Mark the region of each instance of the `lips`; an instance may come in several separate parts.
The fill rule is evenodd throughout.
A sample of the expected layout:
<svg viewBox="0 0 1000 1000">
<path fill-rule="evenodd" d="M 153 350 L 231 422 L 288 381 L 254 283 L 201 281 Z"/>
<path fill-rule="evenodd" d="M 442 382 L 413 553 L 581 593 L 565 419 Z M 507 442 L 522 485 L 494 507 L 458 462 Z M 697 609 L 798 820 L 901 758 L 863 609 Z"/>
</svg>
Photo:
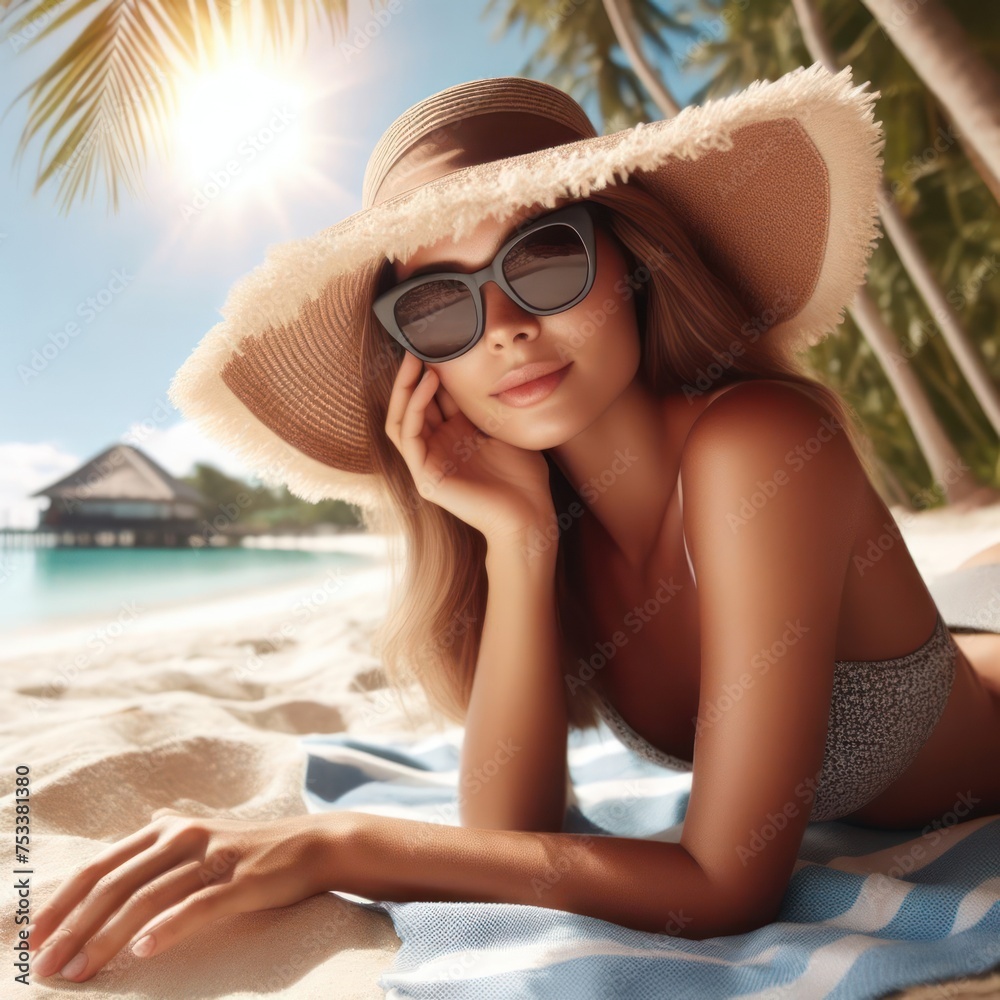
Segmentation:
<svg viewBox="0 0 1000 1000">
<path fill-rule="evenodd" d="M 492 394 L 505 404 L 518 407 L 531 405 L 549 396 L 564 379 L 572 363 L 561 368 L 499 393 Z"/>
<path fill-rule="evenodd" d="M 499 381 L 491 394 L 495 396 L 548 375 L 568 366 L 564 363 L 556 362 L 538 362 L 525 365 L 508 373 Z"/>
</svg>

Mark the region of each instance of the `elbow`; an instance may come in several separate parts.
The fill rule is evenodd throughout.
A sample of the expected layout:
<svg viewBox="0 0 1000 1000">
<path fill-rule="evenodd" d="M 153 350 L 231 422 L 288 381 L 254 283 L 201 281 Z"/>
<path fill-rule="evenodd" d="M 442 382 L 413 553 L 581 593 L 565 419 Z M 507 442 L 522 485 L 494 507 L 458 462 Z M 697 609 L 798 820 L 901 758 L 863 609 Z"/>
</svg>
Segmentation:
<svg viewBox="0 0 1000 1000">
<path fill-rule="evenodd" d="M 781 908 L 782 898 L 775 902 L 773 898 L 763 898 L 759 896 L 734 898 L 731 894 L 723 893 L 714 897 L 718 905 L 714 907 L 711 919 L 694 934 L 686 935 L 696 940 L 713 937 L 738 935 L 755 931 L 777 921 Z"/>
<path fill-rule="evenodd" d="M 673 907 L 664 917 L 663 929 L 667 934 L 697 941 L 718 937 L 734 936 L 757 930 L 778 920 L 785 892 L 762 892 L 749 886 L 735 884 L 730 878 L 724 881 L 711 877 L 698 865 L 698 883 L 690 885 L 687 896 L 691 909 Z"/>
</svg>

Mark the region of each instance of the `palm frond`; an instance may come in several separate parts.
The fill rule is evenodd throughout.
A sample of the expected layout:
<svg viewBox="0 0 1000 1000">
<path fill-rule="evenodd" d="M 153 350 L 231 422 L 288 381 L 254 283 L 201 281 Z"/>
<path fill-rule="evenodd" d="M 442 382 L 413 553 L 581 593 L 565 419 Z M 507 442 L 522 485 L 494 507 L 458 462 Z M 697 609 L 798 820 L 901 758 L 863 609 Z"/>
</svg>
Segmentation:
<svg viewBox="0 0 1000 1000">
<path fill-rule="evenodd" d="M 313 18 L 326 20 L 335 38 L 343 35 L 347 28 L 348 0 L 253 0 L 237 10 L 238 0 L 189 0 L 186 4 L 152 0 L 77 0 L 57 12 L 24 0 L 0 0 L 9 38 L 18 50 L 36 44 L 70 22 L 90 17 L 56 60 L 12 99 L 0 122 L 17 102 L 28 95 L 28 118 L 15 151 L 14 164 L 20 162 L 34 137 L 45 130 L 34 194 L 48 181 L 57 180 L 63 214 L 78 196 L 88 196 L 99 173 L 104 176 L 114 211 L 118 211 L 119 187 L 123 182 L 134 195 L 153 142 L 163 157 L 169 156 L 170 138 L 177 111 L 177 86 L 181 73 L 209 68 L 239 39 L 240 18 L 264 27 L 255 35 L 282 53 L 306 32 Z M 44 163 L 49 147 L 55 147 L 50 159 Z"/>
</svg>

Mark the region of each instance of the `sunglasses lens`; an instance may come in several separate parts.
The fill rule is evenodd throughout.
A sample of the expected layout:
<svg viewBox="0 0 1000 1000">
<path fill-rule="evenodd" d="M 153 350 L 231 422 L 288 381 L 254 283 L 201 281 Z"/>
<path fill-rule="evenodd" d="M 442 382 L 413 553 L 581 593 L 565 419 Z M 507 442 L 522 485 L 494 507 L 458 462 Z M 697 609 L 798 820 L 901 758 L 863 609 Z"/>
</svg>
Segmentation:
<svg viewBox="0 0 1000 1000">
<path fill-rule="evenodd" d="M 478 327 L 475 303 L 468 287 L 458 280 L 440 279 L 418 285 L 402 295 L 395 303 L 395 317 L 401 331 L 417 350 L 431 357 L 448 357 L 467 345 Z"/>
<path fill-rule="evenodd" d="M 543 310 L 556 309 L 569 303 L 579 295 L 586 285 L 589 272 L 589 262 L 586 249 L 579 234 L 570 225 L 554 224 L 530 233 L 509 250 L 503 262 L 503 272 L 509 284 L 520 298 L 535 309 Z"/>
<path fill-rule="evenodd" d="M 576 229 L 563 223 L 556 223 L 526 234 L 507 252 L 502 264 L 503 273 L 512 290 L 528 307 L 540 311 L 558 310 L 577 299 L 586 287 L 591 268 L 584 242 Z M 452 279 L 431 279 L 410 289 L 395 300 L 394 315 L 399 329 L 412 347 L 428 358 L 447 358 L 457 354 L 469 345 L 477 330 L 477 303 L 466 283 Z"/>
</svg>

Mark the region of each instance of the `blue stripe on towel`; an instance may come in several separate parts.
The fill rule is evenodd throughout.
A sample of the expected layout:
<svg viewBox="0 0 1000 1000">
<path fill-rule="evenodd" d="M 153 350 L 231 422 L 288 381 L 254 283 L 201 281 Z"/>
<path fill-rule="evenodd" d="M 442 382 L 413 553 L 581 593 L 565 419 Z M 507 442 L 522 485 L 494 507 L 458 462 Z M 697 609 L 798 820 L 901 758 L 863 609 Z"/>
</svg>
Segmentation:
<svg viewBox="0 0 1000 1000">
<path fill-rule="evenodd" d="M 538 906 L 515 904 L 370 901 L 348 894 L 349 901 L 388 913 L 403 946 L 378 982 L 389 1000 L 460 1000 L 652 998 L 869 998 L 914 984 L 980 973 L 1000 964 L 1000 815 L 965 821 L 954 812 L 922 830 L 876 830 L 834 821 L 808 825 L 778 921 L 752 932 L 701 941 L 637 931 L 602 920 Z M 344 734 L 306 736 L 299 742 L 308 758 L 303 798 L 310 812 L 349 809 L 458 826 L 458 771 L 462 729 L 454 727 L 436 736 L 366 740 Z M 564 830 L 678 841 L 690 790 L 691 772 L 672 772 L 645 761 L 621 745 L 602 722 L 599 730 L 570 732 L 568 761 L 574 796 L 566 811 Z"/>
</svg>

